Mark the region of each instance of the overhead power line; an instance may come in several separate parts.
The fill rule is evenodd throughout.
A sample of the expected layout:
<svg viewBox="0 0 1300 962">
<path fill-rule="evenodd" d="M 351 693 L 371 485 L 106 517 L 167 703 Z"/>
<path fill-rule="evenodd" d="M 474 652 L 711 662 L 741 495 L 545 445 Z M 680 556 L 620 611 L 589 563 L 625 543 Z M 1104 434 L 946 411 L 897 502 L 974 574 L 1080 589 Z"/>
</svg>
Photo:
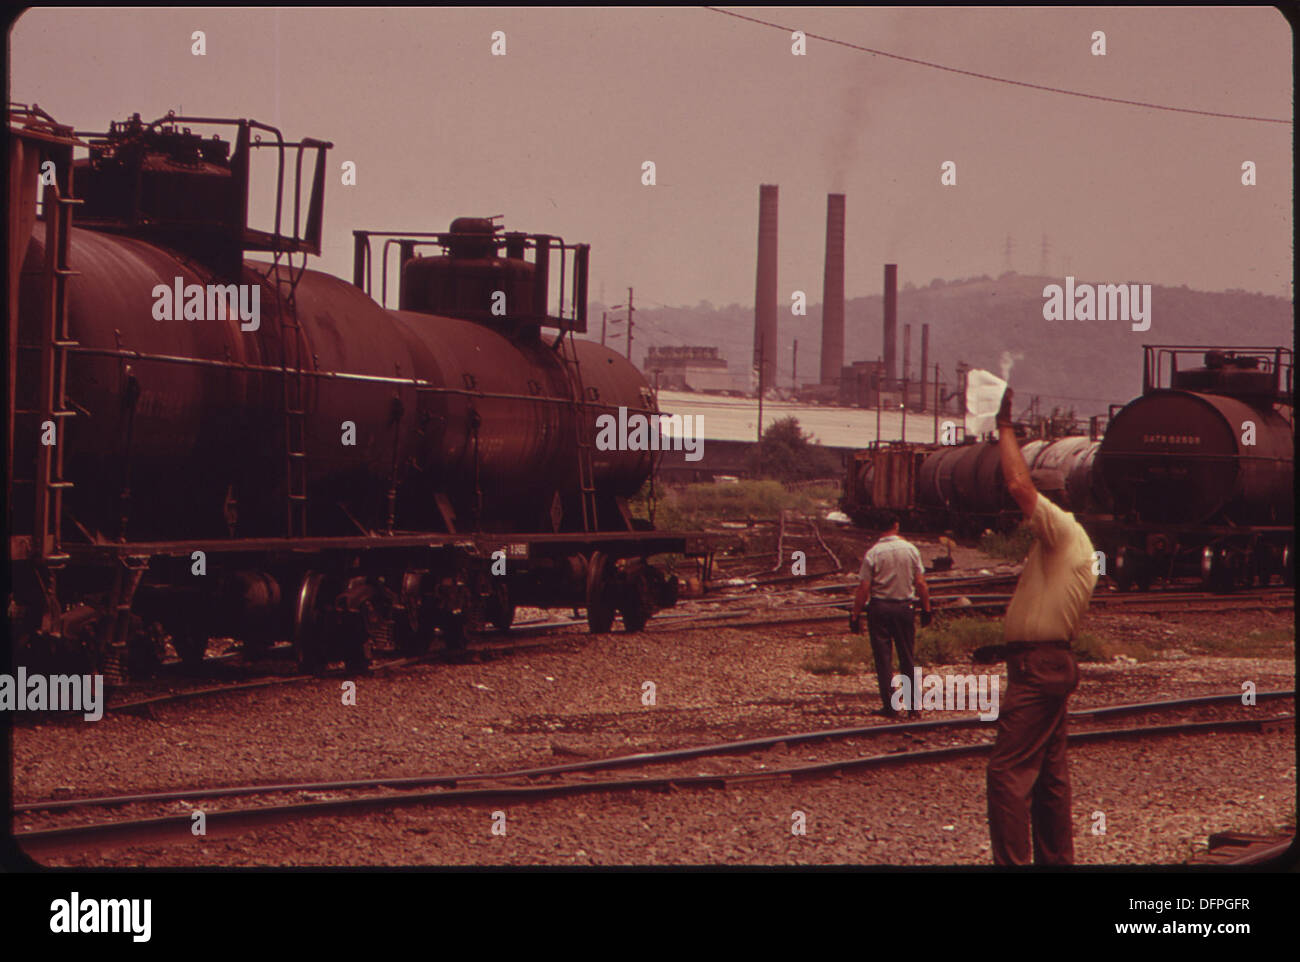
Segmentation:
<svg viewBox="0 0 1300 962">
<path fill-rule="evenodd" d="M 979 79 L 1048 92 L 1099 101 L 1158 110 L 1218 118 L 1291 125 L 1293 120 L 1201 110 L 1111 97 L 990 75 L 896 54 L 809 32 L 803 31 L 806 37 L 855 50 L 904 62 Z M 792 28 L 719 8 L 705 6 L 705 10 L 791 33 Z"/>
</svg>

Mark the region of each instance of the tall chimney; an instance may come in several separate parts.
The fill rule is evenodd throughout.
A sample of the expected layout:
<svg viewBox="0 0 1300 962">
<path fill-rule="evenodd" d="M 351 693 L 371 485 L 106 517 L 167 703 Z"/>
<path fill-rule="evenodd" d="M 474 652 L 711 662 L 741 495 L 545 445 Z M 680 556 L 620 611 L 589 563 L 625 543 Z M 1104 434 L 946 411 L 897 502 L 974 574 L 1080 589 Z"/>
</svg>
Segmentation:
<svg viewBox="0 0 1300 962">
<path fill-rule="evenodd" d="M 829 194 L 827 204 L 826 236 L 823 299 L 823 324 L 820 369 L 820 383 L 839 385 L 844 359 L 845 263 L 845 194 Z"/>
<path fill-rule="evenodd" d="M 897 319 L 897 264 L 886 264 L 884 278 L 883 360 L 884 364 L 884 375 L 888 389 L 892 388 L 897 379 L 895 350 Z"/>
<path fill-rule="evenodd" d="M 902 401 L 904 405 L 908 404 L 910 391 L 910 377 L 911 373 L 910 362 L 911 328 L 910 323 L 904 325 L 902 372 L 902 380 L 903 392 Z"/>
<path fill-rule="evenodd" d="M 923 323 L 921 330 L 921 356 L 919 410 L 923 412 L 926 410 L 927 394 L 928 348 L 930 323 Z"/>
<path fill-rule="evenodd" d="M 777 269 L 778 185 L 760 185 L 760 199 L 755 307 L 754 367 L 758 367 L 761 361 L 760 384 L 764 391 L 776 387 L 777 335 Z"/>
</svg>

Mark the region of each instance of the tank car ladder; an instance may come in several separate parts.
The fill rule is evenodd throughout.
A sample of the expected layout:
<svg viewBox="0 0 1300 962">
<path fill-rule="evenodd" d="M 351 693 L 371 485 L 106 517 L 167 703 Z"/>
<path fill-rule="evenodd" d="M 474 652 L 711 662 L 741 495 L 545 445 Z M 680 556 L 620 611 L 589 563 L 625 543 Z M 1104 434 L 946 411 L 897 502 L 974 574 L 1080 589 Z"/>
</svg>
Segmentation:
<svg viewBox="0 0 1300 962">
<path fill-rule="evenodd" d="M 68 268 L 72 209 L 83 201 L 62 195 L 56 184 L 47 186 L 42 200 L 46 226 L 44 262 L 40 270 L 28 272 L 42 277 L 42 293 L 37 344 L 16 343 L 17 350 L 39 353 L 36 397 L 14 395 L 14 416 L 34 419 L 37 445 L 33 477 L 18 477 L 14 468 L 10 484 L 31 486 L 33 506 L 30 553 L 45 601 L 42 629 L 57 634 L 61 632 L 63 607 L 58 598 L 57 573 L 69 559 L 61 544 L 63 493 L 74 485 L 64 477 L 65 423 L 77 413 L 67 398 L 67 362 L 69 349 L 79 346 L 68 330 L 68 278 L 82 273 Z M 41 444 L 46 420 L 54 426 L 52 444 Z M 11 324 L 18 325 L 17 316 L 9 318 Z M 11 450 L 15 440 L 12 435 L 8 440 Z"/>
<path fill-rule="evenodd" d="M 286 497 L 286 537 L 293 538 L 306 536 L 306 460 L 305 441 L 306 395 L 303 372 L 304 348 L 302 329 L 296 314 L 296 288 L 306 264 L 295 273 L 290 252 L 288 262 L 282 261 L 282 252 L 276 251 L 268 276 L 275 285 L 282 350 L 281 375 L 284 424 Z"/>
<path fill-rule="evenodd" d="M 74 485 L 63 477 L 66 419 L 76 416 L 67 399 L 67 351 L 79 345 L 69 336 L 67 278 L 81 274 L 68 268 L 72 210 L 81 200 L 62 196 L 56 185 L 48 185 L 43 204 L 46 221 L 46 250 L 43 270 L 44 306 L 40 336 L 40 394 L 37 408 L 29 413 L 39 419 L 49 417 L 55 425 L 54 442 L 49 445 L 42 444 L 38 451 L 34 484 L 34 555 L 48 566 L 59 567 L 69 558 L 60 545 L 63 493 Z"/>
<path fill-rule="evenodd" d="M 592 452 L 594 445 L 588 433 L 586 389 L 583 382 L 573 333 L 571 328 L 567 333 L 568 350 L 563 349 L 565 335 L 561 334 L 562 360 L 574 400 L 573 407 L 577 446 L 579 487 L 584 532 L 597 531 L 598 520 Z"/>
</svg>

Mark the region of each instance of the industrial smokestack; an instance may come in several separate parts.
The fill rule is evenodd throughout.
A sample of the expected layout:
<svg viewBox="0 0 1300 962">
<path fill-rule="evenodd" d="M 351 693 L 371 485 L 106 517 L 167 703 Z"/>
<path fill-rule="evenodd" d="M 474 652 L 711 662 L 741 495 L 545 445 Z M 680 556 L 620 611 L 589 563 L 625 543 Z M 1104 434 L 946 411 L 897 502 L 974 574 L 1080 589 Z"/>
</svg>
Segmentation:
<svg viewBox="0 0 1300 962">
<path fill-rule="evenodd" d="M 896 358 L 897 297 L 897 264 L 886 264 L 884 276 L 883 364 L 886 383 L 891 387 L 897 381 Z"/>
<path fill-rule="evenodd" d="M 760 369 L 760 389 L 767 390 L 776 386 L 777 336 L 777 273 L 778 185 L 760 185 L 760 200 L 755 307 L 754 366 Z"/>
<path fill-rule="evenodd" d="M 910 323 L 904 325 L 902 376 L 902 401 L 905 406 L 909 400 L 910 378 L 911 374 L 910 361 L 911 327 Z"/>
<path fill-rule="evenodd" d="M 826 237 L 823 298 L 823 325 L 820 370 L 820 383 L 838 385 L 844 362 L 845 258 L 845 194 L 829 194 L 827 204 Z"/>
<path fill-rule="evenodd" d="M 930 325 L 923 322 L 921 330 L 921 359 L 920 382 L 920 398 L 919 411 L 926 411 L 929 332 Z"/>
</svg>

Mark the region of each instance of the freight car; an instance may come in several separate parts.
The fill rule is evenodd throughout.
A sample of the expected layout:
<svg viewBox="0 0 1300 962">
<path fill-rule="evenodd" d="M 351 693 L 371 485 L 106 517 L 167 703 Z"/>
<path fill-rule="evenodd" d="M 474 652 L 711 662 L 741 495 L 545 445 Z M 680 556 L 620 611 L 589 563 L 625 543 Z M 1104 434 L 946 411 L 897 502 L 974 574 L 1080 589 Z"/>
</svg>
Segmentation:
<svg viewBox="0 0 1300 962">
<path fill-rule="evenodd" d="M 1255 582 L 1294 584 L 1293 418 L 1292 353 L 1288 348 L 1217 348 L 1152 345 L 1144 348 L 1143 394 L 1114 414 L 1102 440 L 1083 436 L 1030 441 L 1021 448 L 1030 470 L 1053 469 L 1062 474 L 1071 506 L 1108 560 L 1106 573 L 1121 590 L 1149 588 L 1155 580 L 1194 574 L 1209 588 L 1223 590 Z M 1006 492 L 996 443 L 972 441 L 952 446 L 881 443 L 851 456 L 841 506 L 859 524 L 873 525 L 880 509 L 903 513 L 913 527 L 973 534 L 988 528 L 1006 530 L 1020 519 Z M 1201 365 L 1179 368 L 1179 358 L 1201 354 Z"/>
<path fill-rule="evenodd" d="M 137 115 L 102 134 L 74 133 L 37 109 L 11 112 L 11 159 L 25 187 L 9 204 L 10 239 L 26 256 L 11 267 L 10 342 L 10 619 L 22 658 L 146 675 L 157 665 L 167 638 L 187 662 L 201 661 L 211 637 L 237 637 L 257 651 L 288 637 L 305 669 L 339 660 L 364 668 L 377 645 L 419 654 L 438 631 L 453 646 L 487 623 L 508 628 L 517 605 L 585 608 L 592 632 L 609 631 L 617 613 L 629 632 L 676 600 L 677 580 L 650 560 L 661 554 L 701 555 L 706 546 L 686 534 L 654 531 L 631 515 L 627 502 L 651 472 L 650 452 L 596 449 L 596 418 L 620 409 L 655 417 L 656 401 L 641 373 L 618 354 L 573 335 L 585 332 L 589 248 L 545 234 L 505 233 L 491 218 L 457 218 L 446 232 L 357 232 L 355 284 L 306 268 L 306 256 L 320 254 L 327 141 L 286 142 L 278 130 L 253 120 L 173 116 L 146 123 Z M 391 311 L 367 294 L 374 236 L 400 254 L 401 303 Z M 251 157 L 269 153 L 276 171 L 275 217 L 265 230 L 249 226 Z M 199 136 L 189 125 L 234 128 L 233 142 Z M 39 221 L 30 188 L 50 169 Z"/>
<path fill-rule="evenodd" d="M 1217 348 L 1153 345 L 1144 347 L 1143 393 L 1114 415 L 1097 454 L 1095 472 L 1114 503 L 1111 515 L 1092 520 L 1094 538 L 1113 560 L 1113 576 L 1120 587 L 1148 587 L 1154 578 L 1196 572 L 1208 587 L 1222 589 L 1276 578 L 1294 584 L 1294 449 L 1292 351 L 1287 348 Z M 1189 354 L 1201 357 L 1196 367 L 1179 366 Z"/>
<path fill-rule="evenodd" d="M 998 444 L 973 440 L 957 445 L 935 445 L 886 442 L 852 454 L 841 500 L 842 509 L 859 524 L 871 527 L 882 509 L 904 515 L 909 526 L 922 530 L 949 530 L 968 537 L 986 529 L 1006 530 L 1018 524 L 1019 512 L 1003 485 Z M 1097 488 L 1092 466 L 1100 442 L 1085 437 L 1069 437 L 1055 440 L 1035 439 L 1022 444 L 1022 452 L 1031 470 L 1055 468 L 1064 476 L 1071 503 L 1086 512 L 1097 512 L 1106 502 L 1105 493 Z"/>
</svg>

